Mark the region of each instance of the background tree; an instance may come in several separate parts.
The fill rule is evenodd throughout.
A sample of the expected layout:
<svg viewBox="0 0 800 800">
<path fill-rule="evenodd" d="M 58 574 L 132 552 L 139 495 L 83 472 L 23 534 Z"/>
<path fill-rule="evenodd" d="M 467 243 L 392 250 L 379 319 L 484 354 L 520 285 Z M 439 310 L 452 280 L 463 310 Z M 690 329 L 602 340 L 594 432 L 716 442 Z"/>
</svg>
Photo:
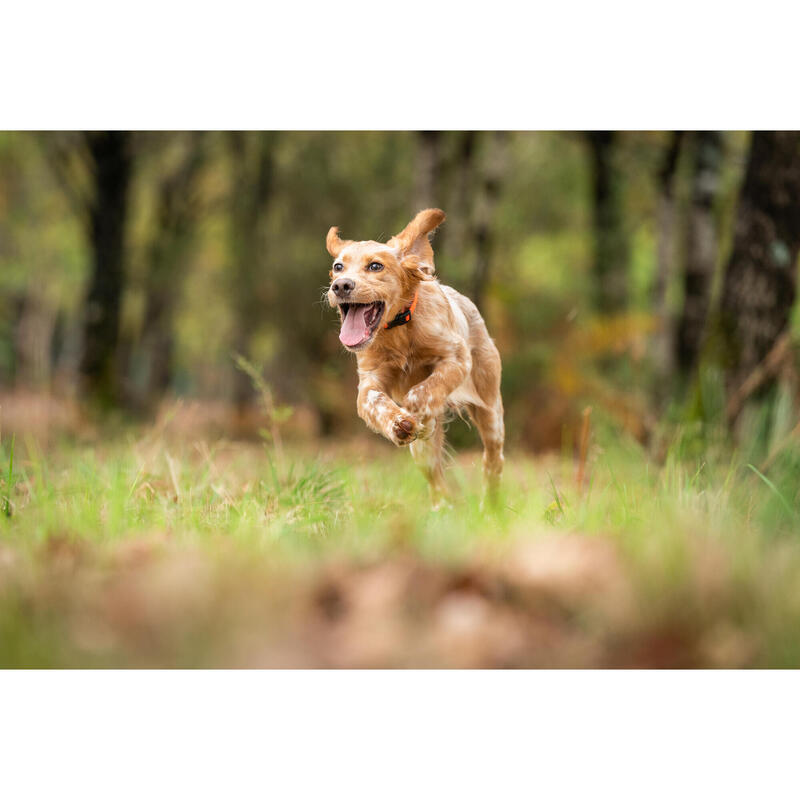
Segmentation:
<svg viewBox="0 0 800 800">
<path fill-rule="evenodd" d="M 199 185 L 208 156 L 208 134 L 200 132 L 170 134 L 160 145 L 163 149 L 176 150 L 170 163 L 161 166 L 155 189 L 157 195 L 155 224 L 147 250 L 148 269 L 146 278 L 145 303 L 141 348 L 147 365 L 145 385 L 143 391 L 145 403 L 152 408 L 167 391 L 172 381 L 174 366 L 174 338 L 175 312 L 189 264 L 195 229 L 200 213 L 202 199 Z"/>
<path fill-rule="evenodd" d="M 128 216 L 133 157 L 131 132 L 122 131 L 94 131 L 82 133 L 45 136 L 43 140 L 50 162 L 84 226 L 90 253 L 90 274 L 83 310 L 83 347 L 79 370 L 83 390 L 88 399 L 105 406 L 112 405 L 118 398 L 116 358 L 119 335 L 121 303 L 125 281 L 125 235 Z"/>
<path fill-rule="evenodd" d="M 480 131 L 463 131 L 452 134 L 454 138 L 451 177 L 446 211 L 448 215 L 447 223 L 437 233 L 437 249 L 444 250 L 447 256 L 455 261 L 462 258 L 467 248 L 468 232 L 471 216 L 470 212 L 474 186 L 476 154 L 479 145 Z"/>
<path fill-rule="evenodd" d="M 734 231 L 733 248 L 725 270 L 720 312 L 723 331 L 727 347 L 726 376 L 729 392 L 734 395 L 775 347 L 786 328 L 795 298 L 797 261 L 800 248 L 800 132 L 755 132 L 752 137 L 744 181 L 739 198 Z M 738 405 L 729 414 L 735 418 Z"/>
<path fill-rule="evenodd" d="M 443 154 L 445 133 L 441 131 L 419 131 L 417 135 L 417 160 L 415 174 L 415 192 L 414 205 L 418 209 L 436 206 L 442 202 L 440 196 L 444 154 Z"/>
<path fill-rule="evenodd" d="M 718 238 L 715 217 L 715 205 L 720 191 L 723 156 L 723 137 L 720 131 L 696 131 L 690 137 L 692 160 L 691 192 L 683 278 L 684 297 L 681 317 L 676 330 L 675 348 L 678 366 L 685 375 L 696 365 L 700 353 L 710 305 L 712 284 L 716 267 L 718 251 Z"/>
<path fill-rule="evenodd" d="M 677 213 L 675 190 L 676 176 L 684 133 L 680 131 L 672 131 L 669 136 L 658 172 L 657 247 L 656 275 L 653 294 L 654 313 L 657 325 L 654 352 L 656 372 L 662 380 L 672 373 L 672 342 L 673 334 L 671 317 L 668 301 L 668 292 L 676 261 Z"/>
<path fill-rule="evenodd" d="M 629 289 L 628 283 L 629 247 L 624 225 L 620 175 L 615 163 L 618 135 L 612 131 L 593 131 L 586 134 L 591 166 L 593 244 L 593 288 L 596 308 L 602 313 L 615 313 L 627 308 Z"/>
<path fill-rule="evenodd" d="M 117 393 L 115 374 L 115 352 L 118 342 L 121 302 L 125 277 L 124 242 L 132 168 L 131 134 L 123 131 L 86 132 L 86 148 L 90 158 L 90 172 L 94 179 L 93 199 L 89 210 L 92 257 L 92 276 L 89 284 L 84 315 L 84 346 L 80 369 L 87 395 L 103 403 L 109 403 Z"/>
<path fill-rule="evenodd" d="M 506 169 L 507 132 L 498 131 L 484 133 L 484 150 L 471 219 L 471 238 L 474 242 L 475 252 L 471 296 L 476 305 L 481 311 L 485 310 L 486 293 L 489 282 L 497 224 L 496 215 L 503 179 Z"/>
<path fill-rule="evenodd" d="M 265 231 L 265 218 L 272 195 L 275 163 L 275 149 L 279 134 L 272 132 L 231 132 L 226 136 L 231 169 L 230 218 L 231 287 L 233 300 L 232 350 L 247 359 L 252 359 L 251 346 L 253 332 L 258 326 L 262 306 L 265 269 L 268 253 Z M 236 370 L 233 381 L 233 398 L 237 411 L 240 415 L 246 410 L 253 393 L 251 378 L 240 370 Z M 271 280 L 276 281 L 280 278 L 273 273 Z"/>
</svg>

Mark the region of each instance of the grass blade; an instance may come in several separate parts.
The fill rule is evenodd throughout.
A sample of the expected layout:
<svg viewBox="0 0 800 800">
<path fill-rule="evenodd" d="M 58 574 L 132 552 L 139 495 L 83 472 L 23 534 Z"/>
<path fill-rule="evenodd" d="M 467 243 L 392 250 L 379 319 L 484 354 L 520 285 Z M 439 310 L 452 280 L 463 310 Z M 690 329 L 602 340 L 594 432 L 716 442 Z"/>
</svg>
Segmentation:
<svg viewBox="0 0 800 800">
<path fill-rule="evenodd" d="M 747 467 L 753 471 L 770 489 L 780 500 L 789 515 L 793 517 L 796 515 L 794 510 L 784 496 L 771 480 L 769 479 L 752 464 L 748 463 Z"/>
<path fill-rule="evenodd" d="M 13 434 L 10 449 L 9 464 L 6 488 L 6 495 L 4 499 L 4 503 L 3 512 L 6 517 L 10 518 L 12 514 L 11 507 L 11 496 L 13 472 L 13 465 L 15 442 L 15 436 Z"/>
</svg>

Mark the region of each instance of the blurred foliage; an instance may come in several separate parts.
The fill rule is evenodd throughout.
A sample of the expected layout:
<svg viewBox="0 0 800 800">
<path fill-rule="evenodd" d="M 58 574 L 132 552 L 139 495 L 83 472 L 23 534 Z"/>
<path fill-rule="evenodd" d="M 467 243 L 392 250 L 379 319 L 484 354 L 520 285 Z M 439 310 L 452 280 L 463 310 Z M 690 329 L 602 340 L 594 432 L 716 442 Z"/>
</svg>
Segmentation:
<svg viewBox="0 0 800 800">
<path fill-rule="evenodd" d="M 234 350 L 261 367 L 277 403 L 304 408 L 310 434 L 360 431 L 354 412 L 355 374 L 353 361 L 338 345 L 335 318 L 322 299 L 330 263 L 323 242 L 329 225 L 338 225 L 345 237 L 385 239 L 403 227 L 422 201 L 445 209 L 449 218 L 434 243 L 439 279 L 470 295 L 478 256 L 472 227 L 478 213 L 489 213 L 492 245 L 484 314 L 504 358 L 503 392 L 511 430 L 520 431 L 522 440 L 535 448 L 557 447 L 587 401 L 602 404 L 640 437 L 650 433 L 663 401 L 696 410 L 691 393 L 685 406 L 679 390 L 664 399 L 650 360 L 657 240 L 658 170 L 670 132 L 628 132 L 615 137 L 622 190 L 624 236 L 629 240 L 629 307 L 621 316 L 599 317 L 592 307 L 591 165 L 582 133 L 511 133 L 498 145 L 487 132 L 441 132 L 435 139 L 435 165 L 421 162 L 421 135 L 415 132 L 352 132 L 210 133 L 203 137 L 204 156 L 186 245 L 168 283 L 170 369 L 169 394 L 213 401 L 232 401 L 237 372 Z M 80 216 L 50 155 L 57 134 L 2 133 L 0 147 L 0 385 L 76 393 L 90 255 Z M 165 224 L 161 217 L 165 178 L 177 171 L 197 139 L 183 132 L 138 132 L 133 136 L 133 185 L 125 243 L 125 274 L 117 371 L 128 410 L 140 410 L 153 355 L 147 348 L 147 306 L 155 284 L 154 253 Z M 726 133 L 720 192 L 714 211 L 720 233 L 719 265 L 726 256 L 748 139 L 746 134 Z M 235 205 L 257 180 L 256 169 L 237 168 L 230 143 L 269 150 L 271 179 L 252 231 L 236 222 Z M 680 156 L 675 201 L 684 219 L 689 199 L 689 158 Z M 683 298 L 679 270 L 674 271 L 667 290 L 671 315 L 678 316 Z M 491 167 L 496 193 L 489 211 L 481 210 L 481 179 Z M 252 232 L 251 255 L 237 256 L 238 239 Z M 86 183 L 88 174 L 74 170 L 65 182 Z M 685 231 L 679 228 L 679 260 Z"/>
</svg>

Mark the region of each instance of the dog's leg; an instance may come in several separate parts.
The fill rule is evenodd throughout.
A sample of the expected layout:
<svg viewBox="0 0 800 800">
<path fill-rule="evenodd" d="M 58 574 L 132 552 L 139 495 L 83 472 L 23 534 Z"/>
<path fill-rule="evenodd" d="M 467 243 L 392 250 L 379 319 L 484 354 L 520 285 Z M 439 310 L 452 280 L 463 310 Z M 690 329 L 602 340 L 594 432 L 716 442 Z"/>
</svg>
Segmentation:
<svg viewBox="0 0 800 800">
<path fill-rule="evenodd" d="M 419 432 L 417 420 L 405 409 L 400 407 L 373 381 L 362 381 L 359 387 L 357 406 L 358 414 L 372 430 L 383 435 L 398 446 L 409 444 L 416 439 Z"/>
<path fill-rule="evenodd" d="M 466 343 L 462 341 L 453 350 L 452 354 L 440 360 L 426 379 L 409 390 L 403 401 L 403 406 L 418 417 L 423 430 L 420 435 L 428 435 L 428 428 L 433 430 L 435 421 L 441 416 L 445 408 L 448 396 L 463 382 L 471 368 L 471 357 Z"/>
<path fill-rule="evenodd" d="M 489 410 L 478 406 L 470 406 L 470 415 L 474 421 L 481 437 L 484 449 L 483 458 L 483 470 L 487 497 L 492 503 L 496 499 L 497 491 L 504 461 L 503 449 L 504 441 L 504 425 L 502 400 L 498 397 L 494 409 Z"/>
<path fill-rule="evenodd" d="M 421 469 L 429 484 L 432 507 L 435 511 L 448 501 L 449 495 L 444 475 L 444 418 L 440 417 L 435 420 L 433 430 L 426 439 L 418 439 L 409 446 L 415 462 Z"/>
</svg>

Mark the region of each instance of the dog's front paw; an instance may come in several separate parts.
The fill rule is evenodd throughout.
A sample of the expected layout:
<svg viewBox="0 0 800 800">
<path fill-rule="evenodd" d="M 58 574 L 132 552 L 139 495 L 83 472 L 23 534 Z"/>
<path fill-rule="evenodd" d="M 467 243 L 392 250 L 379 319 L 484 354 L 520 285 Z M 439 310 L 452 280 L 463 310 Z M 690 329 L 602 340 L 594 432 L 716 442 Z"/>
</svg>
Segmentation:
<svg viewBox="0 0 800 800">
<path fill-rule="evenodd" d="M 409 444 L 417 438 L 418 432 L 418 425 L 416 419 L 406 413 L 400 413 L 392 421 L 389 430 L 390 438 L 396 445 L 401 446 Z"/>
</svg>

